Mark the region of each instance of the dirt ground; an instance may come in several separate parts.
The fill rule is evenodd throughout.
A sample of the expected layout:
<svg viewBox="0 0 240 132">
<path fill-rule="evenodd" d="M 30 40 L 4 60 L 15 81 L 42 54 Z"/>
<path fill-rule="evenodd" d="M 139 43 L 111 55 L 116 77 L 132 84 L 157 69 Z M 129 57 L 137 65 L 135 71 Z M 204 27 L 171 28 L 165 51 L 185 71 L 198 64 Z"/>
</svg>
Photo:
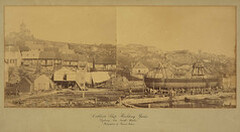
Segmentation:
<svg viewBox="0 0 240 132">
<path fill-rule="evenodd" d="M 6 97 L 5 100 L 5 107 L 15 107 L 38 108 L 59 108 L 57 107 L 63 108 L 67 108 L 71 107 L 76 108 L 83 108 L 104 107 L 119 107 L 116 103 L 119 98 L 120 97 L 125 96 L 126 93 L 124 91 L 120 91 L 107 89 L 88 89 L 88 91 L 84 91 L 72 90 L 64 89 L 62 90 L 57 90 L 45 92 L 38 93 L 31 95 L 27 94 L 13 97 Z"/>
</svg>

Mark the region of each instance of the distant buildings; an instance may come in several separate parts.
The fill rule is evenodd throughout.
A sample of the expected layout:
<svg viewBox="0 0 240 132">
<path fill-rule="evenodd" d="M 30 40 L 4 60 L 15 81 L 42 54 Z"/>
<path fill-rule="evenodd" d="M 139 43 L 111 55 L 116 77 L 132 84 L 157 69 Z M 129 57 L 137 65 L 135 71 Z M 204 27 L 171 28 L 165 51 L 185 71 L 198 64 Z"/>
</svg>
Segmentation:
<svg viewBox="0 0 240 132">
<path fill-rule="evenodd" d="M 32 50 L 30 51 L 25 51 L 21 52 L 22 58 L 22 65 L 27 66 L 32 65 L 36 65 L 38 63 L 40 51 L 36 50 Z"/>
<path fill-rule="evenodd" d="M 87 71 L 87 57 L 82 55 L 74 54 L 66 54 L 60 53 L 58 49 L 53 48 L 49 47 L 51 48 L 45 48 L 44 51 L 40 51 L 40 52 L 35 50 L 27 51 L 22 52 L 22 65 L 25 66 L 33 66 L 40 65 L 43 67 L 49 67 L 53 68 L 55 66 L 70 67 L 78 69 L 86 69 Z"/>
<path fill-rule="evenodd" d="M 9 46 L 5 46 L 5 61 L 6 65 L 5 70 L 5 82 L 9 81 L 8 80 L 8 67 L 17 67 L 22 66 L 17 70 L 21 72 L 20 78 L 18 83 L 16 84 L 18 88 L 19 92 L 25 93 L 37 91 L 42 90 L 47 90 L 53 87 L 53 82 L 58 86 L 64 88 L 71 88 L 69 87 L 84 89 L 87 84 L 88 87 L 97 86 L 104 83 L 111 78 L 112 75 L 114 75 L 116 68 L 116 64 L 115 55 L 108 57 L 107 55 L 115 54 L 113 49 L 109 51 L 106 47 L 102 46 L 87 46 L 87 51 L 83 47 L 81 50 L 85 52 L 75 53 L 76 49 L 69 49 L 69 45 L 65 43 L 60 43 L 48 41 L 43 41 L 35 40 L 33 41 L 27 41 L 18 45 L 24 47 L 20 51 L 17 44 Z M 93 59 L 92 54 L 97 54 L 99 58 Z M 47 74 L 35 77 L 29 77 L 29 75 L 34 76 L 40 74 Z M 93 51 L 88 49 L 99 47 L 100 48 Z M 52 76 L 52 83 L 50 78 L 45 75 Z M 112 48 L 109 44 L 108 47 Z"/>
<path fill-rule="evenodd" d="M 9 67 L 17 67 L 21 65 L 21 59 L 22 61 L 21 54 L 18 47 L 14 46 L 5 46 L 5 53 L 4 57 L 6 64 L 8 64 Z"/>
<path fill-rule="evenodd" d="M 29 47 L 31 50 L 36 51 L 43 51 L 44 49 L 44 45 L 40 44 L 36 43 L 38 42 L 32 41 L 26 41 L 25 44 L 25 46 Z"/>
<path fill-rule="evenodd" d="M 46 67 L 51 67 L 55 65 L 60 65 L 61 63 L 61 59 L 59 54 L 56 53 L 58 52 L 48 51 L 44 51 L 40 52 L 39 58 L 39 61 L 41 65 L 41 66 Z"/>
<path fill-rule="evenodd" d="M 131 72 L 131 76 L 137 77 L 138 78 L 143 79 L 144 76 L 149 70 L 147 67 L 140 62 L 138 62 L 134 65 L 133 66 Z"/>
<path fill-rule="evenodd" d="M 63 54 L 61 55 L 62 65 L 65 67 L 71 67 L 84 70 L 87 70 L 87 57 L 82 55 L 74 54 Z"/>
<path fill-rule="evenodd" d="M 112 71 L 116 70 L 116 60 L 114 58 L 106 57 L 99 57 L 97 58 L 96 58 L 93 65 L 94 65 L 93 68 L 94 66 L 94 70 L 99 71 Z"/>
</svg>

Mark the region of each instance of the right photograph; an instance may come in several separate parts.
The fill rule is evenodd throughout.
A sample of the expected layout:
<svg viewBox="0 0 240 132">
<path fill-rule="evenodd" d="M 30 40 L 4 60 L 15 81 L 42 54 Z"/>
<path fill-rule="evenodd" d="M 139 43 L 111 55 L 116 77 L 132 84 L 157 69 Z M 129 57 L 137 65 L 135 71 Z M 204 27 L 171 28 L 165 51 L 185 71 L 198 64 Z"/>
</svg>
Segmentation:
<svg viewBox="0 0 240 132">
<path fill-rule="evenodd" d="M 236 31 L 236 6 L 120 6 L 116 8 L 116 14 L 117 28 L 116 32 L 117 44 L 117 62 L 116 83 L 113 88 L 125 91 L 125 96 L 119 98 L 119 103 L 127 107 L 138 108 L 236 108 L 236 53 L 237 32 Z"/>
</svg>

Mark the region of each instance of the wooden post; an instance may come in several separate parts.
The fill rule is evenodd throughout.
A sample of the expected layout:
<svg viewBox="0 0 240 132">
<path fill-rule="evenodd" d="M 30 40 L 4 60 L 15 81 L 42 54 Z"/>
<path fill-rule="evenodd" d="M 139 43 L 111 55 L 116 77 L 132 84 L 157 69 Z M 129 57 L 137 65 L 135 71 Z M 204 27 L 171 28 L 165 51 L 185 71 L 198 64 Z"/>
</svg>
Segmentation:
<svg viewBox="0 0 240 132">
<path fill-rule="evenodd" d="M 83 90 L 82 94 L 82 98 L 85 98 L 85 91 Z"/>
<path fill-rule="evenodd" d="M 144 82 L 145 77 L 143 77 L 143 96 L 144 94 L 146 85 L 145 87 L 145 80 Z"/>
<path fill-rule="evenodd" d="M 155 88 L 155 82 L 153 80 L 153 91 Z"/>
<path fill-rule="evenodd" d="M 119 104 L 122 105 L 121 97 L 119 97 Z"/>
<path fill-rule="evenodd" d="M 95 98 L 95 102 L 97 105 L 97 98 Z"/>
<path fill-rule="evenodd" d="M 148 104 L 148 108 L 151 108 L 151 104 Z"/>
</svg>

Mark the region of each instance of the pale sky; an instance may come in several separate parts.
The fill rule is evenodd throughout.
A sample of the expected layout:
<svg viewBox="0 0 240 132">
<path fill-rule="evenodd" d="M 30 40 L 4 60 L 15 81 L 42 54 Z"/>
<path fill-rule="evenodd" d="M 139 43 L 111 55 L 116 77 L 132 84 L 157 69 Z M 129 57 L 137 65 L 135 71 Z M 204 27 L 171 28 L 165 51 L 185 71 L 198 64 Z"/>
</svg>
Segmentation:
<svg viewBox="0 0 240 132">
<path fill-rule="evenodd" d="M 19 26 L 23 21 L 35 37 L 40 39 L 66 42 L 87 43 L 95 44 L 103 43 L 107 43 L 111 44 L 115 43 L 116 39 L 116 11 L 115 7 L 107 6 L 91 6 L 90 8 L 87 6 L 6 6 L 5 9 L 5 34 L 10 32 L 19 30 Z"/>
<path fill-rule="evenodd" d="M 235 7 L 208 7 L 210 6 L 202 7 L 169 7 L 149 6 L 143 7 L 119 7 L 117 10 L 117 39 L 119 44 L 138 43 L 148 45 L 155 46 L 163 50 L 179 50 L 186 49 L 194 51 L 200 50 L 220 54 L 224 54 L 230 56 L 234 56 L 235 44 Z"/>
<path fill-rule="evenodd" d="M 163 50 L 180 50 L 185 49 L 193 51 L 197 51 L 200 50 L 219 54 L 223 54 L 234 57 L 235 43 L 236 36 L 235 35 L 235 8 L 230 6 L 226 7 L 196 6 L 183 7 L 155 6 L 120 6 L 116 7 L 112 6 L 7 6 L 5 9 L 5 33 L 19 30 L 19 26 L 23 21 L 34 35 L 37 38 L 47 40 L 80 43 L 109 43 L 113 44 L 117 41 L 118 44 L 127 44 L 131 43 L 155 46 Z"/>
</svg>

